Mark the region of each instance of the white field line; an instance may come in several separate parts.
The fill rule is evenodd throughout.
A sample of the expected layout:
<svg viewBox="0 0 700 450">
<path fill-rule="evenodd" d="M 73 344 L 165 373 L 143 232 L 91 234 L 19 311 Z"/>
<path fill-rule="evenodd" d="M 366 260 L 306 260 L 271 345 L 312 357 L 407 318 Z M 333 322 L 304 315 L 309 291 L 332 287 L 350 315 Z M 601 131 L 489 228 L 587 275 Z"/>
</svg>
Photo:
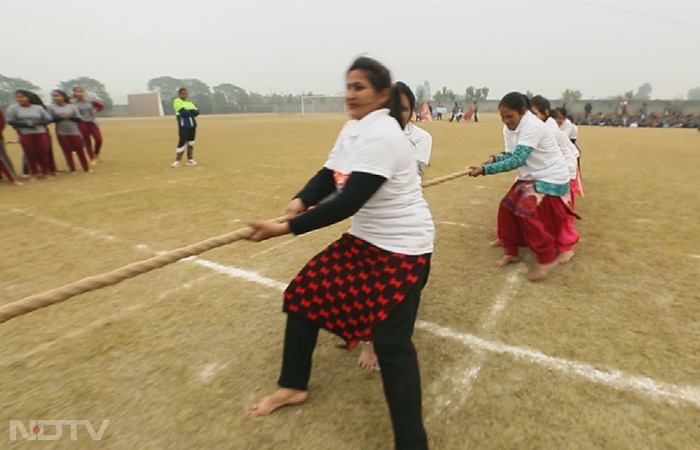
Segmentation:
<svg viewBox="0 0 700 450">
<path fill-rule="evenodd" d="M 263 276 L 256 272 L 220 264 L 207 260 L 193 257 L 192 262 L 198 265 L 214 270 L 219 273 L 225 274 L 233 278 L 237 278 L 256 283 L 268 287 L 284 291 L 287 286 L 286 284 Z"/>
<path fill-rule="evenodd" d="M 700 259 L 700 255 L 698 255 L 690 254 L 692 255 L 688 255 L 692 258 L 696 259 Z"/>
<path fill-rule="evenodd" d="M 113 196 L 117 196 L 129 193 L 143 191 L 149 189 L 144 187 L 145 188 L 137 188 L 127 189 L 116 191 L 107 192 L 99 194 L 89 195 L 89 196 L 74 198 L 70 203 L 66 204 L 66 207 L 80 203 L 85 201 L 89 201 L 107 198 Z"/>
<path fill-rule="evenodd" d="M 489 354 L 481 349 L 474 349 L 473 354 L 467 355 L 444 369 L 441 376 L 432 383 L 430 390 L 434 392 L 433 397 L 437 405 L 431 416 L 437 414 L 451 413 L 458 410 L 464 406 L 470 397 L 474 385 Z M 509 303 L 517 294 L 522 281 L 522 276 L 526 269 L 525 265 L 519 264 L 506 276 L 505 285 L 497 294 L 494 302 L 491 307 L 480 319 L 477 325 L 481 335 L 487 338 L 494 338 L 498 327 L 498 319 Z"/>
<path fill-rule="evenodd" d="M 194 285 L 213 277 L 209 274 L 187 282 L 176 288 L 169 289 L 162 292 L 155 299 L 134 304 L 122 309 L 119 313 L 99 319 L 85 326 L 58 337 L 50 341 L 35 347 L 30 351 L 23 354 L 14 356 L 7 360 L 0 361 L 0 365 L 11 365 L 18 361 L 30 358 L 36 355 L 52 349 L 65 340 L 76 338 L 103 326 L 107 323 L 117 320 L 164 299 L 173 293 L 192 288 Z"/>
<path fill-rule="evenodd" d="M 219 363 L 215 362 L 206 364 L 201 371 L 197 376 L 198 381 L 206 384 L 210 382 L 215 376 L 219 372 L 225 369 L 228 365 L 228 363 Z"/>
<path fill-rule="evenodd" d="M 108 234 L 99 231 L 76 226 L 70 223 L 49 217 L 34 214 L 28 211 L 18 208 L 13 208 L 12 212 L 25 215 L 34 219 L 47 223 L 60 226 L 66 228 L 100 239 L 112 242 L 118 240 L 117 238 Z"/>
<path fill-rule="evenodd" d="M 450 221 L 437 221 L 436 224 L 444 225 L 453 226 L 470 229 L 479 228 L 484 228 L 481 226 L 462 223 L 458 223 Z"/>
<path fill-rule="evenodd" d="M 689 402 L 700 409 L 700 389 L 692 386 L 681 386 L 657 381 L 647 377 L 636 376 L 614 369 L 605 371 L 597 368 L 590 364 L 572 361 L 561 358 L 552 357 L 528 348 L 509 345 L 496 341 L 491 341 L 466 333 L 458 332 L 450 328 L 424 321 L 417 321 L 416 326 L 421 329 L 437 336 L 455 340 L 473 349 L 492 353 L 508 355 L 520 361 L 534 364 L 572 376 L 577 376 L 597 384 L 605 385 L 614 389 L 632 392 L 656 400 L 666 400 L 675 405 L 680 401 Z M 207 261 L 202 265 L 235 278 L 241 278 L 283 291 L 287 286 L 283 283 L 260 275 L 255 272 L 223 265 L 209 261 L 192 258 L 201 261 Z M 84 230 L 97 237 L 104 236 L 103 239 L 108 236 L 100 233 L 93 234 L 90 230 L 82 229 L 60 221 L 55 221 L 58 225 L 71 227 L 79 231 Z M 108 240 L 117 239 L 110 236 Z M 31 217 L 41 218 L 32 214 Z M 48 221 L 54 219 L 42 219 Z"/>
<path fill-rule="evenodd" d="M 286 285 L 276 281 L 270 281 L 254 272 L 249 271 L 242 269 L 228 267 L 208 260 L 194 257 L 190 257 L 182 260 L 192 262 L 195 264 L 211 269 L 234 278 L 238 278 L 264 285 L 268 287 L 286 288 Z M 98 231 L 75 226 L 73 224 L 48 217 L 36 215 L 27 211 L 18 209 L 13 209 L 14 212 L 20 213 L 41 221 L 66 228 L 103 240 L 113 242 L 120 240 L 115 237 Z M 139 244 L 134 247 L 139 250 L 145 251 L 156 254 L 162 254 L 166 252 L 162 251 L 157 251 L 144 244 Z"/>
<path fill-rule="evenodd" d="M 562 358 L 552 357 L 532 349 L 514 346 L 495 341 L 489 341 L 467 333 L 461 333 L 446 327 L 423 321 L 417 321 L 416 326 L 421 329 L 435 335 L 457 341 L 473 349 L 510 356 L 517 360 L 538 365 L 548 369 L 572 376 L 576 376 L 597 384 L 605 385 L 617 390 L 632 392 L 659 401 L 667 401 L 674 405 L 680 402 L 686 402 L 700 408 L 700 389 L 692 386 L 680 386 L 655 380 L 651 378 L 629 374 L 612 368 L 607 370 L 597 368 L 591 364 L 567 360 Z"/>
<path fill-rule="evenodd" d="M 590 364 L 552 357 L 528 348 L 509 345 L 496 341 L 487 340 L 470 334 L 458 332 L 450 328 L 423 321 L 417 321 L 416 326 L 421 329 L 437 336 L 452 339 L 462 343 L 474 350 L 512 356 L 517 360 L 534 364 L 572 376 L 577 376 L 597 384 L 602 384 L 617 390 L 628 391 L 656 400 L 665 400 L 675 405 L 680 401 L 688 402 L 700 408 L 700 389 L 690 386 L 681 386 L 657 381 L 651 378 L 632 375 L 616 369 L 604 370 L 599 369 Z M 236 278 L 241 278 L 275 288 L 281 291 L 285 289 L 286 285 L 276 280 L 265 277 L 254 272 L 232 267 L 216 264 L 216 270 Z M 500 306 L 498 300 L 492 309 L 495 314 Z M 243 277 L 239 276 L 239 271 L 246 273 Z M 485 324 L 489 324 L 488 315 Z M 252 272 L 255 276 L 249 277 Z"/>
</svg>

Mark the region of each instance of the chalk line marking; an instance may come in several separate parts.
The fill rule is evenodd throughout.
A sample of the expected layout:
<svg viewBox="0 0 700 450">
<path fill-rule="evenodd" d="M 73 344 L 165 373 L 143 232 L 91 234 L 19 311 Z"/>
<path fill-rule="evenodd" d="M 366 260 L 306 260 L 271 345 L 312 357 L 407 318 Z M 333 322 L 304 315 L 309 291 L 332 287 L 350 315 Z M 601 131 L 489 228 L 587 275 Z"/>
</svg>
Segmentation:
<svg viewBox="0 0 700 450">
<path fill-rule="evenodd" d="M 696 259 L 700 259 L 700 255 L 698 255 L 690 254 L 692 255 L 688 255 L 692 258 Z"/>
<path fill-rule="evenodd" d="M 12 212 L 25 215 L 34 219 L 47 223 L 67 228 L 104 240 L 112 242 L 118 240 L 117 238 L 109 234 L 98 231 L 77 226 L 60 220 L 45 216 L 40 216 L 19 208 L 13 208 Z"/>
<path fill-rule="evenodd" d="M 450 221 L 437 221 L 436 224 L 444 225 L 453 226 L 469 229 L 480 228 L 484 228 L 481 226 L 462 223 L 458 223 Z"/>
<path fill-rule="evenodd" d="M 215 362 L 206 364 L 199 374 L 197 376 L 198 381 L 206 384 L 210 382 L 215 376 L 219 372 L 225 369 L 230 364 L 226 363 L 219 363 Z"/>
<path fill-rule="evenodd" d="M 242 279 L 268 287 L 277 289 L 281 291 L 285 290 L 287 286 L 286 284 L 263 276 L 253 271 L 227 266 L 203 259 L 193 257 L 192 262 L 199 265 L 216 271 L 220 273 L 225 274 L 233 278 L 237 278 Z"/>
<path fill-rule="evenodd" d="M 605 385 L 614 389 L 636 393 L 655 400 L 665 400 L 676 406 L 679 401 L 689 402 L 700 409 L 700 389 L 690 386 L 680 386 L 669 383 L 660 382 L 650 378 L 632 375 L 616 369 L 603 370 L 595 367 L 591 364 L 567 360 L 562 358 L 552 357 L 538 351 L 523 347 L 512 346 L 501 342 L 484 339 L 471 334 L 458 332 L 450 328 L 424 321 L 416 321 L 416 327 L 440 337 L 456 340 L 473 349 L 491 353 L 508 355 L 520 361 L 534 364 L 569 375 L 581 377 L 596 384 Z M 285 284 L 273 279 L 265 277 L 254 272 L 215 263 L 216 270 L 230 275 L 235 278 L 240 278 L 239 271 L 246 274 L 243 278 L 266 286 L 278 288 L 281 292 L 286 288 Z M 498 311 L 498 301 L 492 311 Z M 250 278 L 248 274 L 255 274 Z M 488 324 L 488 317 L 484 324 Z"/>
<path fill-rule="evenodd" d="M 107 192 L 99 194 L 95 194 L 90 196 L 80 197 L 73 198 L 72 201 L 64 205 L 67 207 L 80 203 L 90 201 L 97 200 L 101 200 L 109 197 L 116 196 L 136 192 L 144 191 L 148 189 L 153 189 L 150 187 L 144 187 L 142 188 L 137 188 L 127 189 L 116 191 Z"/>
<path fill-rule="evenodd" d="M 700 389 L 692 386 L 680 386 L 626 373 L 616 369 L 602 370 L 590 364 L 552 357 L 533 349 L 505 344 L 501 342 L 483 339 L 471 334 L 458 332 L 450 328 L 420 320 L 416 322 L 416 327 L 437 336 L 454 340 L 476 350 L 512 356 L 516 360 L 534 364 L 569 375 L 580 377 L 596 384 L 604 385 L 617 390 L 632 392 L 654 400 L 665 400 L 675 405 L 680 401 L 690 403 L 700 409 Z M 284 291 L 286 284 L 263 276 L 256 272 L 223 265 L 211 261 L 195 259 L 199 261 L 201 265 L 236 278 L 240 278 Z M 117 240 L 111 236 L 74 226 L 63 221 L 55 221 L 58 225 L 67 226 L 110 241 Z M 53 223 L 53 219 L 43 219 L 32 214 L 27 215 Z"/>
<path fill-rule="evenodd" d="M 519 361 L 536 364 L 545 368 L 569 375 L 574 375 L 594 383 L 608 386 L 617 390 L 627 391 L 643 395 L 654 400 L 665 400 L 676 406 L 679 401 L 690 403 L 700 409 L 700 389 L 690 386 L 680 386 L 659 381 L 646 377 L 632 375 L 616 369 L 603 370 L 595 367 L 591 364 L 567 360 L 562 358 L 552 357 L 538 351 L 524 347 L 518 347 L 495 341 L 491 341 L 466 333 L 461 333 L 446 327 L 424 321 L 417 321 L 416 327 L 438 336 L 454 340 L 474 349 L 504 355 L 508 355 Z"/>
<path fill-rule="evenodd" d="M 18 361 L 29 358 L 52 349 L 65 340 L 76 338 L 103 326 L 107 323 L 120 319 L 134 312 L 144 308 L 164 299 L 174 293 L 182 291 L 184 289 L 191 289 L 193 286 L 213 277 L 209 274 L 187 282 L 178 287 L 161 292 L 161 294 L 153 300 L 141 302 L 122 309 L 119 313 L 99 319 L 85 326 L 58 337 L 50 341 L 37 346 L 30 351 L 23 354 L 12 357 L 8 360 L 0 361 L 0 365 L 11 365 Z"/>
<path fill-rule="evenodd" d="M 473 349 L 475 353 L 467 355 L 444 369 L 440 377 L 431 384 L 431 389 L 434 393 L 432 397 L 438 406 L 433 410 L 429 420 L 435 415 L 447 413 L 451 414 L 465 405 L 471 395 L 473 387 L 489 354 L 481 349 Z M 527 267 L 523 264 L 518 264 L 506 277 L 504 286 L 497 294 L 494 302 L 489 309 L 480 319 L 477 325 L 481 335 L 487 338 L 494 338 L 497 332 L 498 324 L 498 319 L 509 303 L 517 294 L 522 282 L 522 277 Z"/>
</svg>

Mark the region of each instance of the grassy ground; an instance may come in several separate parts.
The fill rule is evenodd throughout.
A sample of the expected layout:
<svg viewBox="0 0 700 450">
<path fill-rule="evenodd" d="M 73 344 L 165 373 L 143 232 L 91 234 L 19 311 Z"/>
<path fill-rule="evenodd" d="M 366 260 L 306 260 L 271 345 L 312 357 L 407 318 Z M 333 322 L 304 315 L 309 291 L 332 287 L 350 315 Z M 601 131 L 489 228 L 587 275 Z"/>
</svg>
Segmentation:
<svg viewBox="0 0 700 450">
<path fill-rule="evenodd" d="M 698 134 L 695 130 L 581 128 L 585 198 L 579 202 L 581 240 L 571 265 L 558 267 L 543 283 L 531 284 L 524 277 L 535 261 L 529 253 L 522 262 L 500 270 L 491 267 L 501 252 L 484 245 L 493 238 L 497 203 L 512 181 L 512 175 L 457 180 L 425 190 L 438 230 L 431 279 L 424 293 L 415 339 L 423 374 L 425 419 L 433 449 L 700 448 L 700 239 L 700 211 L 697 207 Z M 357 353 L 336 350 L 337 339 L 323 332 L 317 349 L 309 403 L 258 420 L 245 419 L 245 411 L 258 397 L 274 389 L 279 368 L 283 322 L 280 287 L 314 254 L 346 229 L 346 222 L 299 238 L 287 237 L 259 244 L 241 242 L 31 314 L 0 325 L 0 423 L 4 425 L 0 448 L 43 448 L 178 449 L 201 448 L 270 449 L 388 449 L 393 443 L 379 376 L 354 369 Z M 293 194 L 321 166 L 344 120 L 341 116 L 292 117 L 201 117 L 196 150 L 197 167 L 168 168 L 174 153 L 176 131 L 173 119 L 103 120 L 104 161 L 93 174 L 67 175 L 18 187 L 0 183 L 0 220 L 4 234 L 0 276 L 0 305 L 242 226 L 250 219 L 276 217 Z M 498 117 L 485 115 L 479 124 L 424 123 L 434 137 L 433 161 L 427 179 L 453 172 L 502 149 Z M 111 420 L 101 442 L 93 442 L 82 427 L 72 442 L 67 426 L 60 441 L 42 442 L 9 441 L 8 420 L 87 419 L 95 425 Z M 231 268 L 245 269 L 281 283 L 269 286 L 231 274 Z M 9 146 L 14 160 L 19 162 L 19 148 Z"/>
</svg>

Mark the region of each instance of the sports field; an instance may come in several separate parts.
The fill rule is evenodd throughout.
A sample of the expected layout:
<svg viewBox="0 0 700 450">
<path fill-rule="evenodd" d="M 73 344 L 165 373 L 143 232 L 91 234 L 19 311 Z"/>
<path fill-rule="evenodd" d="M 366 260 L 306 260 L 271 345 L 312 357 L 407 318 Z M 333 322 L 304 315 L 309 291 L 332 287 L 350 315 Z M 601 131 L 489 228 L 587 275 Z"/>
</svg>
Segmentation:
<svg viewBox="0 0 700 450">
<path fill-rule="evenodd" d="M 535 261 L 528 251 L 522 261 L 502 269 L 492 267 L 501 250 L 485 246 L 493 239 L 497 204 L 513 180 L 513 174 L 453 181 L 424 190 L 436 223 L 437 239 L 430 279 L 423 296 L 415 338 L 423 377 L 424 415 L 432 449 L 699 449 L 700 443 L 700 211 L 698 207 L 700 140 L 697 130 L 580 127 L 585 198 L 577 203 L 581 239 L 571 264 L 557 267 L 543 283 L 530 283 L 525 278 Z M 275 388 L 279 368 L 284 319 L 280 292 L 307 260 L 349 227 L 346 222 L 300 237 L 286 237 L 260 243 L 240 242 L 0 324 L 0 448 L 217 449 L 391 449 L 393 441 L 379 374 L 356 369 L 357 352 L 336 349 L 339 339 L 327 333 L 320 334 L 308 402 L 253 421 L 244 416 L 248 407 Z M 92 174 L 65 175 L 16 187 L 0 182 L 0 219 L 4 254 L 0 262 L 0 305 L 241 227 L 249 220 L 275 217 L 324 161 L 344 120 L 342 116 L 287 117 L 267 116 L 202 116 L 194 155 L 200 166 L 170 169 L 176 140 L 174 119 L 103 119 L 104 160 Z M 421 125 L 434 136 L 433 158 L 426 179 L 457 171 L 503 149 L 500 118 L 485 114 L 479 124 L 429 123 Z M 9 440 L 9 421 L 89 419 L 96 431 L 104 419 L 110 421 L 101 441 L 94 441 L 82 426 L 73 442 L 67 426 L 58 441 L 26 442 L 18 431 L 16 441 Z M 8 147 L 16 164 L 20 159 L 18 146 Z"/>
</svg>

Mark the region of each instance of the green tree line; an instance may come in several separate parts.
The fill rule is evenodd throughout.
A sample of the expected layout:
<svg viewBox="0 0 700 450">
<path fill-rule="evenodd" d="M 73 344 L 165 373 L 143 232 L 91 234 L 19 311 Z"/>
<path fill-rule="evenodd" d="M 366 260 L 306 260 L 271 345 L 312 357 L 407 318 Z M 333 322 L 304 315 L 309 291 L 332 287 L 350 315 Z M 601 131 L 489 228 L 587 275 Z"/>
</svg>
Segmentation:
<svg viewBox="0 0 700 450">
<path fill-rule="evenodd" d="M 199 108 L 202 113 L 285 112 L 295 110 L 300 101 L 301 95 L 281 94 L 273 93 L 265 95 L 249 91 L 232 83 L 223 83 L 212 87 L 197 78 L 177 78 L 169 76 L 161 76 L 147 81 L 147 90 L 160 92 L 164 110 L 168 114 L 172 114 L 172 101 L 177 95 L 178 88 L 187 88 L 191 99 Z M 417 102 L 430 101 L 447 104 L 456 101 L 477 102 L 487 99 L 489 92 L 489 87 L 467 87 L 461 96 L 445 86 L 433 94 L 428 81 L 416 86 L 415 92 Z M 104 84 L 90 77 L 84 76 L 59 82 L 55 87 L 71 94 L 73 87 L 80 86 L 85 90 L 88 97 L 100 100 L 108 111 L 113 107 L 114 103 Z M 20 88 L 31 91 L 41 91 L 40 87 L 28 80 L 10 77 L 0 74 L 0 105 L 6 106 L 14 102 L 14 92 Z M 653 89 L 649 83 L 645 83 L 636 90 L 625 91 L 619 98 L 647 100 Z M 582 99 L 582 92 L 572 89 L 567 89 L 561 94 L 564 101 L 575 101 Z M 700 86 L 689 90 L 687 96 L 689 100 L 700 100 Z M 303 95 L 313 96 L 312 92 Z"/>
</svg>

